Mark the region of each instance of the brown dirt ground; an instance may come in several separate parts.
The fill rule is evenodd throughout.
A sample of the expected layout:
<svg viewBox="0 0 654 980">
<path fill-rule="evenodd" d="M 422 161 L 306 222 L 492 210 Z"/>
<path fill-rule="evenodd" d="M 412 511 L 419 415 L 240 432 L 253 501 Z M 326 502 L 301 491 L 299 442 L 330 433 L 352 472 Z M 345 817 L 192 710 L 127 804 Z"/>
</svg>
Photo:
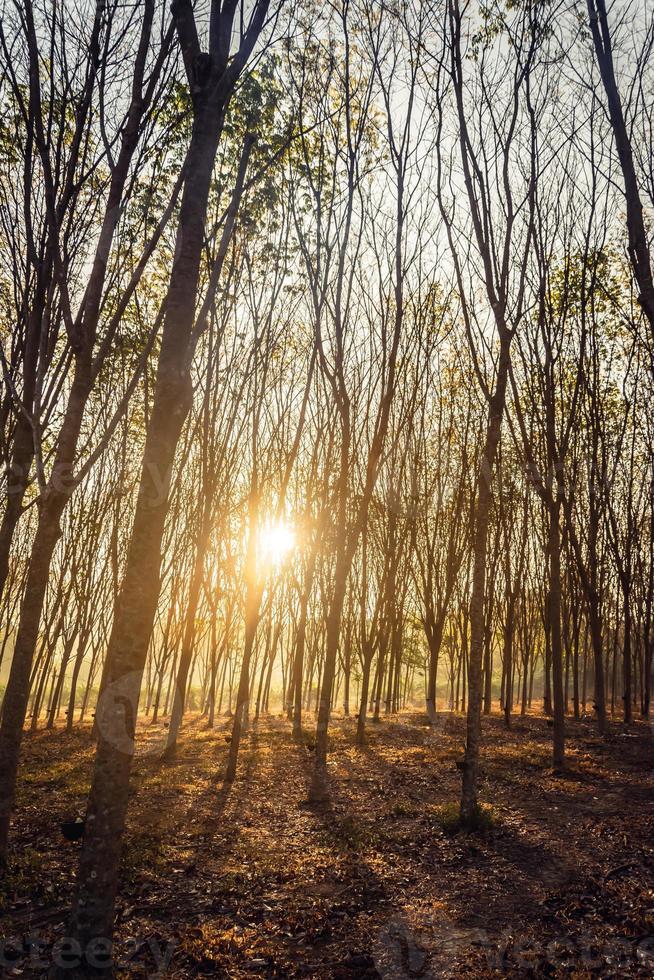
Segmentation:
<svg viewBox="0 0 654 980">
<path fill-rule="evenodd" d="M 432 729 L 420 712 L 408 712 L 371 726 L 368 746 L 355 748 L 353 721 L 335 719 L 329 765 L 329 801 L 317 807 L 307 797 L 313 762 L 311 735 L 299 746 L 282 718 L 261 719 L 244 739 L 237 781 L 228 789 L 221 784 L 229 723 L 208 732 L 201 718 L 188 720 L 175 763 L 158 761 L 165 728 L 142 723 L 124 856 L 116 938 L 119 977 L 309 977 L 333 980 L 365 978 L 654 976 L 654 732 L 643 722 L 599 740 L 591 723 L 569 721 L 568 772 L 560 777 L 550 770 L 551 733 L 543 717 L 518 718 L 508 733 L 499 717 L 484 718 L 482 797 L 491 807 L 490 827 L 468 835 L 451 827 L 461 778 L 456 766 L 463 742 L 464 718 L 443 714 Z M 15 858 L 0 891 L 0 934 L 13 939 L 4 949 L 5 976 L 45 976 L 36 952 L 20 954 L 17 946 L 31 934 L 51 945 L 64 935 L 79 845 L 63 840 L 58 824 L 83 812 L 93 752 L 90 730 L 86 726 L 69 735 L 61 730 L 26 735 L 20 792 L 13 834 Z"/>
</svg>

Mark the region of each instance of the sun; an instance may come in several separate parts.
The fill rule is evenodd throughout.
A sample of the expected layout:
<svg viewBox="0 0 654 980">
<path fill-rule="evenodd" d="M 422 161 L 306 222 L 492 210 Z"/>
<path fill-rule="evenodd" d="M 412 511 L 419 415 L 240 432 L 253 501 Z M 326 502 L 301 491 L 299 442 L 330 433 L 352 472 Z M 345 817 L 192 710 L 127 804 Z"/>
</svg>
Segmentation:
<svg viewBox="0 0 654 980">
<path fill-rule="evenodd" d="M 285 520 L 274 521 L 263 525 L 260 530 L 259 540 L 260 554 L 263 560 L 272 564 L 281 564 L 285 558 L 293 549 L 296 543 L 296 538 L 294 530 Z"/>
</svg>

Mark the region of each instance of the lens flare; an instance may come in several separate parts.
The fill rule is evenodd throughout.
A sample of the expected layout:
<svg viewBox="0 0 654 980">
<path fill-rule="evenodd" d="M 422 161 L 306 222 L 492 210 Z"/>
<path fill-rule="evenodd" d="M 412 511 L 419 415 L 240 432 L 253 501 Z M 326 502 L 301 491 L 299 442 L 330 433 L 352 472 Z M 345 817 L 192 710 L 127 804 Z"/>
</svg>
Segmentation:
<svg viewBox="0 0 654 980">
<path fill-rule="evenodd" d="M 263 560 L 269 563 L 279 565 L 293 549 L 296 543 L 295 531 L 286 521 L 281 520 L 276 522 L 269 523 L 262 526 L 259 537 L 260 555 Z"/>
</svg>

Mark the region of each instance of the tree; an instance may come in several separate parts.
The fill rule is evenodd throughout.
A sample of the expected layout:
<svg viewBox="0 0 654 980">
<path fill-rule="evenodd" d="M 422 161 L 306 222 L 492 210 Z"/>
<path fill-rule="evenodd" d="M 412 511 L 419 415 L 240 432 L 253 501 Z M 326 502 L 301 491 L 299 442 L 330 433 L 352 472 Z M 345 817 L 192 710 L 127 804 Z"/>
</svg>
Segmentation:
<svg viewBox="0 0 654 980">
<path fill-rule="evenodd" d="M 71 924 L 73 933 L 86 948 L 93 939 L 112 936 L 114 902 L 117 889 L 118 852 L 127 808 L 131 755 L 125 751 L 124 735 L 133 740 L 141 680 L 159 593 L 160 548 L 176 446 L 190 405 L 190 358 L 197 338 L 195 314 L 206 212 L 215 157 L 230 100 L 263 29 L 268 9 L 268 0 L 258 0 L 233 55 L 230 51 L 238 4 L 211 5 L 208 53 L 201 50 L 195 16 L 189 0 L 182 0 L 173 7 L 173 19 L 184 62 L 193 110 L 193 128 L 184 163 L 184 186 L 178 219 L 176 256 L 167 291 L 153 405 L 145 445 L 138 498 L 128 556 L 107 653 L 104 682 L 106 691 L 122 684 L 124 700 L 104 702 L 79 873 L 77 895 Z"/>
</svg>

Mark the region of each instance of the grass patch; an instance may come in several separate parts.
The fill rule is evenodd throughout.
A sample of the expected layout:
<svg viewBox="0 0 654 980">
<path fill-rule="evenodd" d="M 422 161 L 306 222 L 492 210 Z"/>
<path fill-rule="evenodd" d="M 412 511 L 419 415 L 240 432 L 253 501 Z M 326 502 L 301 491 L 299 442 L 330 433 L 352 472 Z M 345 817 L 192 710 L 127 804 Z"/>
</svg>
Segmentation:
<svg viewBox="0 0 654 980">
<path fill-rule="evenodd" d="M 43 856 L 35 849 L 31 847 L 26 847 L 17 855 L 10 860 L 4 874 L 0 875 L 0 911 L 4 911 L 9 905 L 14 894 L 30 890 L 35 891 L 36 887 L 35 883 L 43 878 L 44 861 Z"/>
<path fill-rule="evenodd" d="M 400 818 L 406 817 L 409 818 L 418 816 L 420 812 L 413 802 L 409 801 L 398 801 L 393 806 L 390 812 L 393 817 Z"/>
<path fill-rule="evenodd" d="M 166 864 L 166 856 L 161 842 L 154 833 L 150 837 L 140 836 L 127 841 L 121 857 L 121 877 L 127 886 L 132 886 L 145 877 L 156 878 L 158 874 L 164 871 Z"/>
<path fill-rule="evenodd" d="M 361 822 L 349 815 L 335 821 L 330 827 L 326 827 L 325 840 L 328 846 L 340 852 L 346 851 L 358 852 L 377 845 L 383 838 L 382 832 L 373 829 L 369 824 Z"/>
<path fill-rule="evenodd" d="M 489 805 L 483 804 L 477 806 L 471 819 L 464 821 L 461 816 L 459 803 L 447 803 L 436 808 L 434 815 L 436 821 L 446 833 L 453 834 L 461 832 L 478 833 L 488 832 L 497 826 L 498 820 L 492 809 Z"/>
</svg>

